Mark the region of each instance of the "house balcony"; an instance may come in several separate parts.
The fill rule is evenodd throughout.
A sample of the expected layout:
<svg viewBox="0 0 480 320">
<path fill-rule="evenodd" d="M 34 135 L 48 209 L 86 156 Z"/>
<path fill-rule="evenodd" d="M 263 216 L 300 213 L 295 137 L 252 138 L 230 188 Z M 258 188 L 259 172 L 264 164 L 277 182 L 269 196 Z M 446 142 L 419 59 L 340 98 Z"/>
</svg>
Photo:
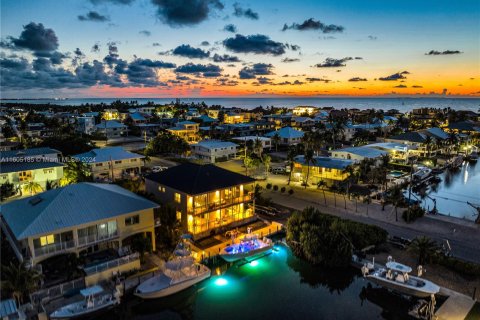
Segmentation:
<svg viewBox="0 0 480 320">
<path fill-rule="evenodd" d="M 97 234 L 80 237 L 78 237 L 78 247 L 83 247 L 88 246 L 102 242 L 112 240 L 116 238 L 118 238 L 118 233 L 116 230 L 116 232 L 109 234 L 103 235 L 99 235 Z"/>
<path fill-rule="evenodd" d="M 75 248 L 75 241 L 71 240 L 72 241 L 67 241 L 55 243 L 44 246 L 37 248 L 34 249 L 34 256 L 37 257 L 61 253 L 69 251 L 69 249 Z"/>
<path fill-rule="evenodd" d="M 227 207 L 234 205 L 248 202 L 253 200 L 253 193 L 250 193 L 243 196 L 230 198 L 208 203 L 203 205 L 198 205 L 196 204 L 193 208 L 191 207 L 188 208 L 188 214 L 198 215 L 203 213 L 221 209 Z"/>
</svg>

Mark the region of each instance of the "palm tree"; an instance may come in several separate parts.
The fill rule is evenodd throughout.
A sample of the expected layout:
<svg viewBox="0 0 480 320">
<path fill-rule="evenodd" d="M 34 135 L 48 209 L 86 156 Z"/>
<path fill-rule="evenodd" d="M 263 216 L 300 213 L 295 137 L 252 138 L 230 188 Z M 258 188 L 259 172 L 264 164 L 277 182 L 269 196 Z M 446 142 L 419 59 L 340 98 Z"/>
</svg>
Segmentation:
<svg viewBox="0 0 480 320">
<path fill-rule="evenodd" d="M 25 260 L 21 263 L 16 264 L 12 262 L 7 266 L 2 265 L 2 276 L 5 280 L 2 283 L 2 289 L 7 292 L 9 292 L 16 301 L 18 305 L 23 304 L 23 297 L 33 292 L 37 288 L 40 281 L 42 277 L 36 270 L 32 268 L 28 268 Z"/>
<path fill-rule="evenodd" d="M 91 181 L 91 175 L 89 166 L 85 162 L 77 161 L 69 161 L 66 166 L 64 170 L 64 176 L 60 182 L 62 186 L 75 183 L 82 182 Z"/>
<path fill-rule="evenodd" d="M 32 180 L 29 180 L 24 186 L 24 187 L 32 196 L 35 192 L 36 193 L 43 191 L 43 189 L 39 183 Z"/>
<path fill-rule="evenodd" d="M 248 177 L 248 170 L 254 166 L 254 160 L 249 156 L 245 156 L 244 161 L 244 165 L 246 170 L 246 174 Z"/>
<path fill-rule="evenodd" d="M 424 144 L 427 154 L 427 157 L 430 157 L 430 148 L 433 142 L 432 138 L 429 136 L 427 136 L 423 144 Z"/>
<path fill-rule="evenodd" d="M 390 155 L 388 154 L 384 154 L 386 155 L 382 155 L 381 159 L 381 163 L 382 175 L 381 179 L 384 187 L 384 191 L 386 192 L 388 187 L 387 180 L 388 168 L 390 160 Z"/>
<path fill-rule="evenodd" d="M 263 154 L 262 161 L 263 162 L 265 169 L 265 176 L 268 178 L 269 169 L 271 164 L 271 157 L 269 155 L 265 154 L 264 156 Z"/>
<path fill-rule="evenodd" d="M 339 189 L 338 185 L 334 184 L 332 184 L 330 188 L 330 191 L 332 191 L 334 196 L 334 205 L 335 209 L 337 207 L 336 196 L 336 195 L 339 190 Z"/>
<path fill-rule="evenodd" d="M 272 136 L 271 140 L 274 144 L 275 146 L 275 150 L 277 153 L 278 149 L 278 145 L 281 139 L 278 133 L 276 133 Z"/>
<path fill-rule="evenodd" d="M 313 150 L 312 149 L 308 149 L 305 154 L 304 157 L 305 164 L 307 165 L 307 173 L 304 185 L 305 190 L 308 184 L 308 183 L 310 171 L 310 165 L 315 163 L 315 159 L 314 157 Z"/>
<path fill-rule="evenodd" d="M 287 185 L 290 185 L 292 172 L 293 170 L 294 163 L 294 159 L 296 156 L 297 155 L 296 148 L 295 146 L 291 146 L 288 150 L 287 156 L 287 160 L 289 164 L 290 168 L 289 176 Z"/>
<path fill-rule="evenodd" d="M 343 196 L 344 200 L 344 209 L 347 210 L 347 204 L 346 200 L 348 192 L 346 186 L 344 185 L 340 185 L 337 192 Z"/>
<path fill-rule="evenodd" d="M 425 236 L 421 236 L 414 239 L 410 245 L 409 244 L 408 250 L 412 251 L 418 255 L 418 264 L 423 265 L 427 262 L 429 262 L 431 258 L 435 253 L 438 248 L 436 242 L 429 238 Z"/>
<path fill-rule="evenodd" d="M 262 158 L 263 146 L 262 141 L 257 137 L 254 142 L 253 149 L 254 149 L 254 153 L 256 153 L 259 158 Z"/>
<path fill-rule="evenodd" d="M 367 207 L 366 214 L 368 217 L 369 211 L 369 206 L 371 202 L 371 198 L 369 194 L 368 196 L 364 197 L 363 202 L 366 203 Z"/>
<path fill-rule="evenodd" d="M 351 194 L 355 201 L 355 211 L 357 214 L 358 210 L 358 202 L 359 194 L 355 193 L 357 192 L 352 192 Z"/>
<path fill-rule="evenodd" d="M 327 205 L 325 192 L 325 188 L 327 185 L 325 181 L 324 180 L 320 180 L 317 184 L 317 187 L 322 190 L 324 199 L 324 201 L 325 207 Z"/>
<path fill-rule="evenodd" d="M 398 186 L 396 186 L 391 189 L 390 188 L 390 192 L 388 196 L 388 200 L 394 205 L 395 211 L 395 220 L 398 221 L 398 205 L 403 201 L 404 197 L 404 196 L 400 187 Z"/>
<path fill-rule="evenodd" d="M 46 183 L 46 190 L 50 190 L 54 189 L 58 187 L 58 183 L 55 181 L 47 180 Z"/>
</svg>

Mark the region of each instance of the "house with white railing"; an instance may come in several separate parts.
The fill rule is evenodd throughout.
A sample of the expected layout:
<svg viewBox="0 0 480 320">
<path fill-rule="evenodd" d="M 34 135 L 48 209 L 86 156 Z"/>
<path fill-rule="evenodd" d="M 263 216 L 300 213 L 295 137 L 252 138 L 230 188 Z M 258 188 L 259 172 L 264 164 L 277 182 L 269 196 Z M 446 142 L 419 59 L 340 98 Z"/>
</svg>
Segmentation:
<svg viewBox="0 0 480 320">
<path fill-rule="evenodd" d="M 68 253 L 74 253 L 78 255 L 95 252 L 108 248 L 113 248 L 119 250 L 130 243 L 135 235 L 142 234 L 151 239 L 153 250 L 155 250 L 155 228 L 154 210 L 158 205 L 116 185 L 108 184 L 80 183 L 47 191 L 32 197 L 25 198 L 10 202 L 2 206 L 1 216 L 1 226 L 6 238 L 20 261 L 29 260 L 33 266 L 53 256 Z"/>
</svg>

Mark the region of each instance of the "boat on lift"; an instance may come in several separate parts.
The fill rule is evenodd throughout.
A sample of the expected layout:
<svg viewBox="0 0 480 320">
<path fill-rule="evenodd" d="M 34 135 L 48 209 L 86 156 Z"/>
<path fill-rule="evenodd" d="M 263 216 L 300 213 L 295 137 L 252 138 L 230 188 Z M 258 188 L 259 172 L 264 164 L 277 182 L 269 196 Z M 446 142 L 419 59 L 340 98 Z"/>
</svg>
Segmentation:
<svg viewBox="0 0 480 320">
<path fill-rule="evenodd" d="M 418 169 L 413 175 L 413 179 L 417 181 L 421 181 L 427 178 L 432 172 L 433 171 L 429 168 L 425 167 L 418 167 Z"/>
<path fill-rule="evenodd" d="M 367 267 L 362 267 L 362 272 L 367 279 L 387 289 L 400 293 L 421 298 L 426 298 L 439 293 L 440 287 L 432 282 L 425 279 L 420 278 L 423 269 L 419 266 L 419 277 L 409 275 L 412 271 L 411 267 L 405 265 L 394 261 L 389 257 L 388 261 L 385 266 L 385 268 L 379 268 L 370 273 Z"/>
<path fill-rule="evenodd" d="M 220 253 L 221 258 L 228 262 L 233 262 L 244 259 L 253 258 L 258 256 L 262 254 L 265 254 L 273 248 L 273 243 L 271 239 L 264 237 L 263 239 L 259 239 L 257 235 L 249 233 L 242 238 L 239 243 L 234 243 L 222 249 Z"/>
<path fill-rule="evenodd" d="M 116 289 L 113 293 L 114 294 L 106 292 L 100 285 L 93 286 L 80 290 L 80 294 L 85 298 L 81 301 L 75 302 L 62 307 L 50 314 L 50 319 L 71 319 L 94 315 L 104 310 L 106 310 L 120 304 L 120 291 Z"/>
<path fill-rule="evenodd" d="M 175 258 L 165 263 L 165 270 L 161 273 L 141 283 L 136 289 L 134 293 L 137 296 L 143 299 L 151 299 L 160 298 L 172 295 L 188 288 L 210 277 L 211 275 L 211 270 L 203 264 L 197 263 L 194 260 L 189 249 L 185 244 L 185 242 L 181 241 L 174 251 Z M 181 238 L 186 239 L 187 235 L 185 235 Z"/>
</svg>

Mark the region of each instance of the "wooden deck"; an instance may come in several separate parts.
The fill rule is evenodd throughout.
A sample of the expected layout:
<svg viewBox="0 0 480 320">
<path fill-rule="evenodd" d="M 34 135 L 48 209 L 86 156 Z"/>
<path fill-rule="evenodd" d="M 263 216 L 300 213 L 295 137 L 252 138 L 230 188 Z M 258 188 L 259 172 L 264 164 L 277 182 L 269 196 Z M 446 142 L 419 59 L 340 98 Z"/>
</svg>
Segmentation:
<svg viewBox="0 0 480 320">
<path fill-rule="evenodd" d="M 438 320 L 464 320 L 474 305 L 476 300 L 473 300 L 469 297 L 449 289 L 441 287 L 440 294 L 448 296 L 448 298 L 438 310 L 435 315 L 436 315 Z"/>
</svg>

